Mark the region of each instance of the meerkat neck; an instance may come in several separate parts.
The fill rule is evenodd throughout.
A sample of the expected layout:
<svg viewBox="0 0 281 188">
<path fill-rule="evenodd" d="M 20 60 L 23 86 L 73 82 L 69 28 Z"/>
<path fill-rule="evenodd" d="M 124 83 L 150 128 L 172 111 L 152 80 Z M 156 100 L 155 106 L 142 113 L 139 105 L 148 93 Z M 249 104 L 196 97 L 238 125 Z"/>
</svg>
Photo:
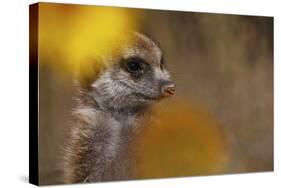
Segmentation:
<svg viewBox="0 0 281 188">
<path fill-rule="evenodd" d="M 148 111 L 148 106 L 130 106 L 130 105 L 119 107 L 121 106 L 115 106 L 111 104 L 108 104 L 108 101 L 103 100 L 105 96 L 101 96 L 99 92 L 93 89 L 89 92 L 83 90 L 79 90 L 76 100 L 77 101 L 76 108 L 77 110 L 82 109 L 92 110 L 96 112 L 99 112 L 105 116 L 113 119 L 118 122 L 119 122 L 119 128 L 122 132 L 126 133 L 126 137 L 131 136 L 128 134 L 136 131 L 139 123 L 139 122 L 144 116 L 145 112 Z M 89 115 L 87 113 L 83 115 L 85 116 Z M 120 136 L 121 138 L 123 134 L 121 134 Z"/>
<path fill-rule="evenodd" d="M 80 96 L 78 96 L 79 103 L 83 105 L 83 106 L 87 106 L 92 108 L 96 110 L 102 111 L 113 116 L 113 117 L 117 116 L 118 117 L 122 116 L 126 117 L 127 116 L 136 117 L 140 116 L 144 113 L 147 108 L 146 106 L 141 106 L 126 104 L 128 105 L 122 105 L 122 106 L 114 104 L 114 102 L 106 99 L 106 96 L 103 95 L 99 93 L 99 91 L 94 88 L 91 88 L 91 91 L 89 96 L 89 92 L 80 92 Z M 83 98 L 83 101 L 79 100 Z"/>
</svg>

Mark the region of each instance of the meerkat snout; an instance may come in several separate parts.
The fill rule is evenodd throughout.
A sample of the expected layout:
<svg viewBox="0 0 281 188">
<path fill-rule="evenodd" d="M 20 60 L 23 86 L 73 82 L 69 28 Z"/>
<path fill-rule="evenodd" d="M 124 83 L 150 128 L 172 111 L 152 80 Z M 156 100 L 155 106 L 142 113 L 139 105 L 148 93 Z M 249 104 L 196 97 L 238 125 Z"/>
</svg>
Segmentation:
<svg viewBox="0 0 281 188">
<path fill-rule="evenodd" d="M 168 97 L 174 95 L 175 91 L 175 85 L 172 83 L 168 83 L 170 84 L 165 84 L 162 88 L 162 94 L 164 97 Z"/>
</svg>

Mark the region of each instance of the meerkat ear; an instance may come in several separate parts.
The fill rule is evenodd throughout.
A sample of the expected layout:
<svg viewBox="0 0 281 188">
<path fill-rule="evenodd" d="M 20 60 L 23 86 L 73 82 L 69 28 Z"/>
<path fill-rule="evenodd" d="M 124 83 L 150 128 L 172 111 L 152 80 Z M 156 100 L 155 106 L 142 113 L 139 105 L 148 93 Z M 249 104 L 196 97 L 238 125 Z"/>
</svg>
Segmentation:
<svg viewBox="0 0 281 188">
<path fill-rule="evenodd" d="M 154 37 L 150 34 L 142 32 L 141 33 L 136 31 L 134 31 L 134 34 L 139 37 L 143 39 L 146 39 L 154 41 L 152 42 L 155 43 L 161 50 L 161 46 L 159 45 L 159 41 Z"/>
</svg>

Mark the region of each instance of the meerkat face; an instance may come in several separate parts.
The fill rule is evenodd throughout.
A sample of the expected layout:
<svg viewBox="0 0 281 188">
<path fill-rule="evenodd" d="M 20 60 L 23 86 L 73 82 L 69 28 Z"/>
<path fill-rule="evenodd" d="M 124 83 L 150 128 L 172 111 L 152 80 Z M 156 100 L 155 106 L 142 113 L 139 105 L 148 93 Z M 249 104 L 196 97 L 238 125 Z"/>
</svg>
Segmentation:
<svg viewBox="0 0 281 188">
<path fill-rule="evenodd" d="M 126 108 L 142 106 L 149 104 L 154 101 L 173 95 L 175 91 L 174 85 L 170 79 L 170 76 L 165 67 L 162 52 L 158 46 L 149 38 L 139 33 L 134 33 L 134 42 L 130 43 L 130 45 L 124 45 L 120 51 L 119 57 L 112 57 L 107 61 L 115 61 L 110 66 L 106 67 L 97 80 L 91 84 L 92 92 L 95 92 L 95 99 L 100 104 L 114 108 Z"/>
</svg>

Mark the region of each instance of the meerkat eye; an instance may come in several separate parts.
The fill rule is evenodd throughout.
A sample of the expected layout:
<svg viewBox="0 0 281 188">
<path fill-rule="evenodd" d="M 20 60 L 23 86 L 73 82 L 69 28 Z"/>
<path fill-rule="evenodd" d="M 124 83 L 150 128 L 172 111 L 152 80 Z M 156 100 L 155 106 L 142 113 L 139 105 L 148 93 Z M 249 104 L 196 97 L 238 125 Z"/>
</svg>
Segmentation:
<svg viewBox="0 0 281 188">
<path fill-rule="evenodd" d="M 131 58 L 125 61 L 125 70 L 130 73 L 133 74 L 139 74 L 137 75 L 144 73 L 144 71 L 146 64 L 142 59 L 138 58 Z"/>
<path fill-rule="evenodd" d="M 131 61 L 127 63 L 127 68 L 128 72 L 132 72 L 132 73 L 140 71 L 142 68 L 139 62 L 137 61 Z"/>
</svg>

